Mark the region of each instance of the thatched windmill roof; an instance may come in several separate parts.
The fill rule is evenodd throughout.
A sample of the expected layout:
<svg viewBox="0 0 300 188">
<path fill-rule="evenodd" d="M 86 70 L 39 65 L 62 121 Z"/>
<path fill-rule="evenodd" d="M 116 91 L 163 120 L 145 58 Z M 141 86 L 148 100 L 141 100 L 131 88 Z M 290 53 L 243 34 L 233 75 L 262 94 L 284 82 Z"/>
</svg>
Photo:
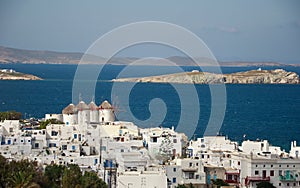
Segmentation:
<svg viewBox="0 0 300 188">
<path fill-rule="evenodd" d="M 78 105 L 76 107 L 78 111 L 87 110 L 89 110 L 89 106 L 83 101 L 80 101 Z"/>
<path fill-rule="evenodd" d="M 70 104 L 62 110 L 62 114 L 72 114 L 76 113 L 77 109 L 76 111 L 76 108 L 74 104 Z"/>
<path fill-rule="evenodd" d="M 102 103 L 99 107 L 101 109 L 113 109 L 112 105 L 106 100 L 103 102 Z"/>
<path fill-rule="evenodd" d="M 88 104 L 89 109 L 93 111 L 93 110 L 97 110 L 98 108 L 98 106 L 93 102 L 95 101 L 91 101 L 89 105 Z"/>
</svg>

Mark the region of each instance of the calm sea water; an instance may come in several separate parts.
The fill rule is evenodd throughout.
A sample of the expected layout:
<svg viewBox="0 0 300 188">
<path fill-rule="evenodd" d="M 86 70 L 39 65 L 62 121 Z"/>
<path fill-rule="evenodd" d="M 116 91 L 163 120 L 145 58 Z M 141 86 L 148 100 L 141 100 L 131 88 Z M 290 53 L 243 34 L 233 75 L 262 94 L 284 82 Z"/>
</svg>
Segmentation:
<svg viewBox="0 0 300 188">
<path fill-rule="evenodd" d="M 278 145 L 289 151 L 290 141 L 295 140 L 300 143 L 300 85 L 226 85 L 227 97 L 227 101 L 225 118 L 219 134 L 226 135 L 231 139 L 241 141 L 245 133 L 247 139 L 268 139 L 274 145 Z M 31 117 L 43 118 L 45 113 L 60 113 L 65 106 L 72 102 L 72 89 L 73 79 L 77 66 L 75 65 L 46 65 L 0 64 L 0 68 L 11 68 L 21 72 L 32 74 L 45 78 L 41 81 L 0 81 L 0 111 L 12 110 L 21 111 L 26 118 Z M 151 116 L 149 109 L 149 102 L 154 98 L 161 98 L 165 103 L 167 107 L 167 114 L 163 122 L 153 122 L 154 127 L 160 125 L 169 127 L 179 122 L 181 108 L 179 97 L 174 88 L 169 84 L 161 84 L 139 83 L 132 89 L 128 103 L 132 112 L 137 119 L 144 120 Z M 112 101 L 118 106 L 118 96 L 115 96 L 111 99 L 111 89 L 113 83 L 105 81 L 115 78 L 125 66 L 114 66 L 110 65 L 105 67 L 101 74 L 97 83 L 95 95 L 95 100 L 97 104 L 106 99 Z M 201 112 L 196 131 L 194 136 L 198 137 L 202 136 L 209 119 L 211 107 L 210 91 L 208 85 L 196 85 L 199 98 Z M 222 69 L 223 73 L 228 73 L 256 69 L 258 67 L 244 67 L 236 68 L 224 67 Z M 136 67 L 137 72 L 147 74 L 147 71 L 152 74 L 151 67 Z M 294 71 L 300 74 L 300 67 L 283 67 L 285 70 Z M 165 73 L 172 73 L 173 70 L 168 67 L 159 68 Z M 183 69 L 190 71 L 194 69 L 193 67 L 183 67 Z M 122 114 L 127 114 L 120 108 L 117 113 Z M 91 101 L 93 96 L 86 100 L 87 103 Z M 274 69 L 274 67 L 265 67 L 265 69 Z M 128 83 L 119 83 L 126 87 Z"/>
</svg>

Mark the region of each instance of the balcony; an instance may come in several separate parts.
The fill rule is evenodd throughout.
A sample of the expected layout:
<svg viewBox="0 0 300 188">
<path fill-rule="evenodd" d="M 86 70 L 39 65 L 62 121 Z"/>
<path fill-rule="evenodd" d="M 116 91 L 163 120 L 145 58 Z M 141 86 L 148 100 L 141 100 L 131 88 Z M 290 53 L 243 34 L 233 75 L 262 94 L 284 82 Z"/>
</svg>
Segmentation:
<svg viewBox="0 0 300 188">
<path fill-rule="evenodd" d="M 198 168 L 196 167 L 185 167 L 187 168 L 183 168 L 182 171 L 185 172 L 197 172 L 198 170 Z"/>
<path fill-rule="evenodd" d="M 229 184 L 239 184 L 239 181 L 238 180 L 234 180 L 230 179 L 232 180 L 229 179 L 224 181 Z"/>
<path fill-rule="evenodd" d="M 257 182 L 266 181 L 270 181 L 270 177 L 263 177 L 257 176 L 251 177 L 247 176 L 245 180 L 245 184 L 247 185 L 251 182 Z"/>
<path fill-rule="evenodd" d="M 290 176 L 279 176 L 279 180 L 282 181 L 297 181 L 296 177 Z"/>
</svg>

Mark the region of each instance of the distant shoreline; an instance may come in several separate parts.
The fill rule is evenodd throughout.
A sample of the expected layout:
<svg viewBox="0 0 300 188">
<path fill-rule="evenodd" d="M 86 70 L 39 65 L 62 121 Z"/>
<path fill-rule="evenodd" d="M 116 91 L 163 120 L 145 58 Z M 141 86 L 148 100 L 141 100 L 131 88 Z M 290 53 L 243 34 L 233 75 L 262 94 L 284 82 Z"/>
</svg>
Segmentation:
<svg viewBox="0 0 300 188">
<path fill-rule="evenodd" d="M 197 70 L 193 70 L 192 72 L 188 72 L 169 74 L 154 76 L 143 77 L 129 78 L 121 78 L 111 80 L 114 82 L 125 82 L 148 83 L 167 83 L 190 84 L 299 84 L 300 82 L 298 73 L 293 72 L 289 72 L 282 69 L 268 70 L 263 70 L 260 68 L 257 70 L 253 70 L 228 74 L 220 74 L 204 72 L 201 72 Z"/>
<path fill-rule="evenodd" d="M 300 67 L 300 64 L 273 64 L 275 65 L 267 64 L 257 64 L 254 62 L 245 62 L 245 64 L 241 63 L 242 64 L 233 64 L 230 62 L 229 61 L 230 64 L 226 64 L 226 61 L 225 63 L 221 63 L 220 66 L 220 67 Z M 3 65 L 21 64 L 36 65 L 79 65 L 79 63 L 42 63 L 22 62 L 1 62 L 0 60 L 0 64 Z M 137 64 L 132 65 L 128 64 L 122 64 L 110 63 L 104 64 L 98 63 L 100 64 L 92 63 L 83 63 L 80 65 L 103 65 L 122 66 L 159 66 L 166 67 L 170 66 L 171 67 L 176 65 L 163 65 L 165 64 L 159 65 L 145 64 L 141 65 Z M 200 65 L 177 65 L 175 66 L 190 67 L 196 67 Z M 207 67 L 219 67 L 219 66 L 207 65 L 202 65 L 200 66 Z"/>
<path fill-rule="evenodd" d="M 126 66 L 131 64 L 136 61 L 142 58 L 130 57 L 114 57 L 107 62 L 107 59 L 103 57 L 99 57 L 78 52 L 79 53 L 71 52 L 60 52 L 48 51 L 28 50 L 12 48 L 4 47 L 0 47 L 0 64 L 14 64 L 18 63 L 23 64 L 60 64 L 64 65 L 69 64 L 75 65 L 80 63 L 81 64 L 89 64 L 93 65 L 97 64 L 102 65 L 106 64 L 113 65 L 122 65 Z M 289 64 L 277 62 L 269 61 L 219 61 L 218 64 L 222 67 L 242 67 L 259 66 L 263 67 L 270 66 L 278 67 L 283 66 L 287 66 L 300 67 L 300 64 Z M 178 66 L 200 66 L 193 62 L 190 58 L 186 57 L 176 56 L 170 56 L 164 60 L 155 58 L 149 59 L 143 61 L 143 65 L 148 66 L 171 66 L 173 65 L 167 64 L 165 60 L 174 62 Z M 211 62 L 216 63 L 216 60 L 203 57 L 201 58 L 194 58 L 201 66 L 213 66 Z M 87 62 L 80 62 L 84 54 L 87 58 Z"/>
</svg>

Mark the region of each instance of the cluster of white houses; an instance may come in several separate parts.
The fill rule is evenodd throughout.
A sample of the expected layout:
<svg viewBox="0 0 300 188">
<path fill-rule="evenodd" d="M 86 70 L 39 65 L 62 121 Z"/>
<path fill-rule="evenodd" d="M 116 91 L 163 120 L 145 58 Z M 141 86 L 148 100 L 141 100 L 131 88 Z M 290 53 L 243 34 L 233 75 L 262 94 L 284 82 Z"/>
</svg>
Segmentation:
<svg viewBox="0 0 300 188">
<path fill-rule="evenodd" d="M 16 160 L 25 159 L 37 161 L 42 165 L 53 164 L 78 164 L 83 171 L 92 170 L 96 171 L 101 178 L 108 183 L 109 187 L 139 187 L 160 188 L 175 187 L 181 184 L 191 184 L 195 187 L 212 187 L 212 180 L 222 179 L 233 187 L 255 187 L 258 182 L 267 181 L 280 188 L 300 187 L 300 148 L 295 142 L 291 142 L 291 149 L 289 153 L 282 151 L 280 147 L 271 146 L 267 141 L 245 141 L 240 145 L 236 142 L 231 141 L 223 136 L 208 136 L 189 141 L 184 134 L 175 132 L 173 128 L 140 128 L 131 122 L 115 121 L 114 108 L 105 100 L 99 107 L 93 102 L 87 104 L 82 101 L 77 105 L 70 104 L 59 114 L 46 114 L 45 119 L 56 119 L 64 123 L 58 124 L 50 124 L 44 129 L 22 129 L 18 120 L 6 120 L 0 123 L 0 154 L 7 158 Z"/>
</svg>

